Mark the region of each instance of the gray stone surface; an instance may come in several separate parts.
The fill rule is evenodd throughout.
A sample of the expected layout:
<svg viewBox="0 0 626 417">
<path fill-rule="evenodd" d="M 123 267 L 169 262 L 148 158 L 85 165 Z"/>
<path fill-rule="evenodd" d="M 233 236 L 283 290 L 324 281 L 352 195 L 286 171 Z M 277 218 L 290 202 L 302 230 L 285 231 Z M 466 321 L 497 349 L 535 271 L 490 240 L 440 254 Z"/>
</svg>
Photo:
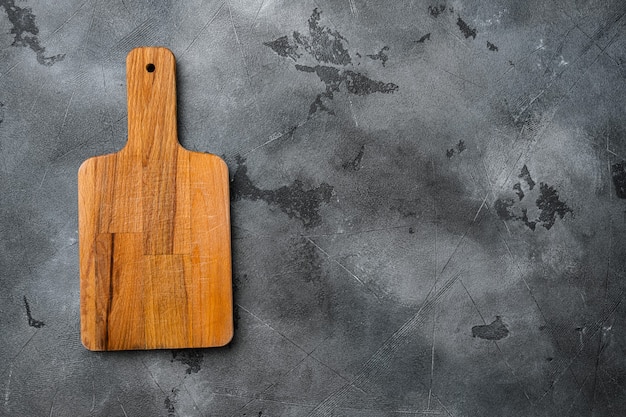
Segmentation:
<svg viewBox="0 0 626 417">
<path fill-rule="evenodd" d="M 621 416 L 626 408 L 625 246 L 626 214 L 626 3 L 619 0 L 457 0 L 453 1 L 273 0 L 186 1 L 0 0 L 0 416 L 390 416 L 407 415 L 478 416 Z M 231 172 L 236 335 L 229 347 L 206 350 L 95 353 L 85 350 L 79 340 L 76 173 L 83 159 L 121 149 L 126 137 L 125 56 L 131 48 L 143 45 L 167 45 L 178 58 L 179 134 L 185 148 L 223 155 Z"/>
</svg>

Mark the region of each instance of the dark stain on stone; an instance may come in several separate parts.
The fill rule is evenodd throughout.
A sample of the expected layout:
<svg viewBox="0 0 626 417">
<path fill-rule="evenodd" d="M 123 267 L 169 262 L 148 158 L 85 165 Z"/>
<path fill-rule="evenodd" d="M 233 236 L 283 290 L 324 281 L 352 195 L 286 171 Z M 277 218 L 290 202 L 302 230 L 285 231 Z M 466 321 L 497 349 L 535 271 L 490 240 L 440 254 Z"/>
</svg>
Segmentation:
<svg viewBox="0 0 626 417">
<path fill-rule="evenodd" d="M 320 256 L 319 250 L 310 239 L 302 237 L 302 238 L 292 240 L 292 250 L 289 257 L 289 263 L 293 265 L 297 275 L 303 279 L 307 283 L 320 283 L 323 277 L 322 270 L 323 259 Z"/>
<path fill-rule="evenodd" d="M 517 195 L 520 201 L 524 198 L 525 195 L 522 189 L 521 184 L 519 181 L 518 183 L 514 184 L 513 189 Z"/>
<path fill-rule="evenodd" d="M 269 42 L 265 42 L 262 44 L 269 47 L 280 56 L 285 57 L 289 57 L 295 61 L 302 56 L 297 52 L 298 48 L 298 44 L 290 44 L 288 36 L 282 36 L 273 41 Z"/>
<path fill-rule="evenodd" d="M 512 213 L 510 209 L 512 208 L 515 203 L 513 199 L 509 198 L 498 198 L 494 203 L 494 208 L 499 218 L 505 221 L 517 219 L 517 217 Z"/>
<path fill-rule="evenodd" d="M 378 92 L 385 94 L 397 91 L 398 86 L 392 83 L 387 83 L 380 81 L 373 80 L 360 73 L 349 70 L 342 70 L 334 67 L 318 65 L 314 67 L 296 64 L 295 68 L 299 71 L 310 73 L 316 73 L 317 77 L 326 85 L 326 91 L 319 94 L 311 105 L 309 112 L 309 117 L 319 110 L 325 111 L 334 114 L 324 103 L 324 99 L 332 100 L 335 92 L 339 92 L 344 90 L 348 93 L 360 96 L 363 96 Z"/>
<path fill-rule="evenodd" d="M 430 40 L 431 38 L 431 33 L 424 34 L 421 38 L 416 41 L 416 43 L 425 43 L 426 40 Z"/>
<path fill-rule="evenodd" d="M 612 164 L 611 169 L 612 177 L 617 197 L 622 199 L 626 199 L 626 163 L 624 162 Z"/>
<path fill-rule="evenodd" d="M 348 70 L 344 71 L 345 79 L 345 84 L 348 92 L 359 96 L 362 96 L 378 92 L 386 94 L 388 93 L 392 93 L 398 90 L 398 86 L 396 84 L 373 80 L 360 73 L 355 72 Z"/>
<path fill-rule="evenodd" d="M 574 213 L 564 202 L 560 201 L 558 193 L 553 187 L 544 183 L 540 183 L 540 196 L 536 199 L 536 204 L 540 211 L 538 220 L 541 222 L 542 226 L 548 230 L 553 226 L 557 215 L 558 215 L 562 220 L 566 213 Z"/>
<path fill-rule="evenodd" d="M 345 91 L 346 93 L 362 96 L 376 92 L 389 93 L 396 91 L 399 87 L 392 83 L 387 83 L 370 79 L 365 74 L 342 68 L 342 67 L 355 65 L 345 45 L 347 41 L 340 33 L 320 24 L 321 11 L 316 8 L 308 21 L 309 35 L 304 35 L 296 31 L 292 32 L 292 40 L 287 36 L 282 36 L 270 42 L 263 43 L 280 56 L 292 59 L 297 62 L 304 56 L 299 52 L 301 47 L 309 55 L 319 63 L 332 65 L 309 65 L 295 64 L 295 68 L 299 71 L 309 73 L 315 73 L 326 86 L 325 91 L 318 94 L 309 108 L 309 118 L 320 110 L 335 115 L 334 111 L 327 105 L 328 101 L 333 99 L 335 92 Z M 384 67 L 389 57 L 385 52 L 390 48 L 386 46 L 374 55 L 366 55 L 370 59 L 380 60 Z M 361 58 L 361 54 L 357 52 L 356 56 Z M 360 66 L 360 61 L 355 64 Z"/>
<path fill-rule="evenodd" d="M 447 149 L 446 154 L 447 158 L 450 159 L 457 153 L 460 154 L 467 149 L 464 141 L 460 140 L 454 148 Z"/>
<path fill-rule="evenodd" d="M 0 0 L 0 6 L 3 7 L 12 26 L 10 33 L 15 36 L 11 45 L 17 47 L 28 47 L 36 53 L 38 63 L 47 66 L 52 66 L 55 62 L 61 61 L 65 58 L 65 54 L 60 54 L 53 56 L 45 57 L 45 47 L 41 46 L 38 36 L 39 30 L 36 24 L 34 15 L 31 8 L 27 7 L 23 8 L 15 5 L 15 0 Z"/>
<path fill-rule="evenodd" d="M 498 47 L 494 44 L 488 41 L 487 42 L 487 46 L 488 50 L 496 52 L 498 51 Z"/>
<path fill-rule="evenodd" d="M 233 308 L 233 324 L 234 330 L 237 330 L 239 327 L 239 322 L 241 318 L 238 304 L 234 303 Z"/>
<path fill-rule="evenodd" d="M 24 296 L 23 299 L 26 312 L 28 320 L 28 325 L 35 328 L 40 328 L 44 326 L 46 324 L 42 321 L 40 321 L 33 318 L 32 315 L 29 303 L 28 302 L 26 296 Z"/>
<path fill-rule="evenodd" d="M 365 145 L 362 145 L 358 153 L 354 159 L 343 164 L 342 163 L 342 168 L 346 170 L 355 171 L 356 171 L 360 170 L 361 166 L 361 161 L 364 154 Z"/>
<path fill-rule="evenodd" d="M 502 321 L 500 316 L 496 316 L 496 318 L 493 322 L 488 325 L 481 325 L 473 326 L 471 330 L 472 332 L 472 337 L 477 337 L 482 339 L 491 340 L 497 341 L 503 339 L 509 335 L 509 331 L 506 325 Z"/>
<path fill-rule="evenodd" d="M 186 374 L 197 373 L 201 370 L 201 366 L 203 361 L 203 353 L 201 349 L 176 349 L 172 351 L 172 358 L 171 362 L 176 361 L 181 363 L 187 366 Z"/>
<path fill-rule="evenodd" d="M 388 59 L 388 55 L 384 52 L 389 50 L 389 46 L 384 46 L 377 54 L 367 55 L 366 56 L 371 59 L 374 60 L 380 60 L 381 62 L 383 67 L 384 67 Z"/>
<path fill-rule="evenodd" d="M 526 165 L 524 165 L 519 175 L 518 174 L 518 178 L 523 179 L 527 184 L 530 190 L 534 190 L 533 189 L 536 184 L 534 180 L 532 178 Z"/>
<path fill-rule="evenodd" d="M 413 227 L 410 227 L 408 231 L 410 235 L 411 234 L 414 234 L 415 232 Z"/>
<path fill-rule="evenodd" d="M 526 165 L 525 164 L 518 178 L 522 178 L 528 186 L 525 193 L 521 182 L 515 183 L 512 188 L 515 192 L 518 198 L 519 205 L 517 205 L 513 198 L 503 197 L 497 199 L 494 204 L 494 208 L 498 217 L 505 221 L 516 220 L 521 222 L 530 229 L 534 231 L 539 223 L 548 231 L 555 223 L 557 216 L 562 219 L 568 213 L 573 213 L 572 209 L 565 203 L 560 200 L 557 190 L 552 186 L 545 183 L 541 182 L 538 191 L 531 192 L 536 184 L 532 179 Z M 522 201 L 528 193 L 538 195 L 535 201 L 537 215 L 531 220 L 528 215 L 529 209 L 528 203 Z"/>
<path fill-rule="evenodd" d="M 312 56 L 319 62 L 341 65 L 349 65 L 352 61 L 350 56 L 344 45 L 345 38 L 337 31 L 334 31 L 327 27 L 319 24 L 321 13 L 316 7 L 308 21 L 309 29 L 309 36 L 303 35 L 296 31 L 293 32 L 293 38 L 296 43 L 301 46 Z"/>
<path fill-rule="evenodd" d="M 526 208 L 521 208 L 522 214 L 519 218 L 527 227 L 533 231 L 535 231 L 536 225 L 536 221 L 530 221 L 528 217 L 528 209 Z"/>
<path fill-rule="evenodd" d="M 536 226 L 536 222 L 528 220 L 528 213 L 527 208 L 521 208 L 521 214 L 516 214 L 514 209 L 515 201 L 511 198 L 498 198 L 494 203 L 494 208 L 499 218 L 505 221 L 516 220 L 520 221 L 524 224 L 529 228 L 534 231 Z"/>
<path fill-rule="evenodd" d="M 177 401 L 177 397 L 179 390 L 180 389 L 174 388 L 171 390 L 171 394 L 166 397 L 164 401 L 164 405 L 167 411 L 168 415 L 168 417 L 172 417 L 176 415 L 175 404 L 176 406 Z"/>
<path fill-rule="evenodd" d="M 290 186 L 283 186 L 274 190 L 259 189 L 248 176 L 244 157 L 237 157 L 237 167 L 232 182 L 232 197 L 234 201 L 245 199 L 253 201 L 261 200 L 269 204 L 277 207 L 291 218 L 295 218 L 301 221 L 306 228 L 318 226 L 322 220 L 319 212 L 321 205 L 329 202 L 333 192 L 333 187 L 326 183 L 322 183 L 317 187 L 307 189 L 302 181 L 296 179 Z"/>
<path fill-rule="evenodd" d="M 400 214 L 405 218 L 412 217 L 416 217 L 418 213 L 417 211 L 418 201 L 416 200 L 401 199 L 397 199 L 395 203 L 390 207 L 391 210 L 396 211 Z"/>
<path fill-rule="evenodd" d="M 465 37 L 466 39 L 471 37 L 475 39 L 477 35 L 477 32 L 475 28 L 471 28 L 461 17 L 458 17 L 457 21 L 457 25 Z"/>
<path fill-rule="evenodd" d="M 4 119 L 4 113 L 3 106 L 4 108 L 4 103 L 0 102 L 0 123 L 1 125 Z"/>
<path fill-rule="evenodd" d="M 331 115 L 335 115 L 335 111 L 325 105 L 323 100 L 324 98 L 332 100 L 333 96 L 332 93 L 321 93 L 316 96 L 315 100 L 311 104 L 309 110 L 309 118 L 318 111 L 326 112 Z"/>
<path fill-rule="evenodd" d="M 446 9 L 446 5 L 442 4 L 443 5 L 429 6 L 428 5 L 428 10 L 429 14 L 435 18 L 439 17 Z"/>
</svg>

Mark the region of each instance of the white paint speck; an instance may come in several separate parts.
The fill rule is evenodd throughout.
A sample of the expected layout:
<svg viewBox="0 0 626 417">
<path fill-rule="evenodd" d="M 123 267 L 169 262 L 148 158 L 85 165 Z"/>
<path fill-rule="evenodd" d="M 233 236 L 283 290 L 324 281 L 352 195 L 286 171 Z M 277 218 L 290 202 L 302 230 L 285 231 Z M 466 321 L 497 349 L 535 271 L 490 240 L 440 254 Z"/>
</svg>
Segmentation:
<svg viewBox="0 0 626 417">
<path fill-rule="evenodd" d="M 545 50 L 545 47 L 543 38 L 542 37 L 539 41 L 539 43 L 537 47 L 535 48 L 541 50 Z"/>
<path fill-rule="evenodd" d="M 10 387 L 12 375 L 13 368 L 12 370 L 13 365 L 11 364 L 9 371 L 9 373 L 5 389 L 4 402 L 5 409 L 8 405 L 11 391 Z"/>
</svg>

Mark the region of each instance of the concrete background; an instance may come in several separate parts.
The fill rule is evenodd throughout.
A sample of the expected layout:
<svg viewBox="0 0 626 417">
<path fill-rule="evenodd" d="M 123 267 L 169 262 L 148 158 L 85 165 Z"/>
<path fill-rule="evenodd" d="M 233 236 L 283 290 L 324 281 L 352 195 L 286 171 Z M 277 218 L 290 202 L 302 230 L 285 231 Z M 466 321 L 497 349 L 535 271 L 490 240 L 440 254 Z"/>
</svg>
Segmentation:
<svg viewBox="0 0 626 417">
<path fill-rule="evenodd" d="M 272 0 L 184 1 L 0 0 L 0 415 L 7 416 L 523 416 L 622 416 L 626 407 L 625 247 L 626 229 L 626 3 L 620 0 L 460 0 L 456 1 Z M 179 136 L 185 148 L 223 155 L 231 172 L 236 335 L 229 347 L 205 350 L 91 353 L 79 341 L 76 174 L 82 160 L 121 149 L 126 137 L 125 56 L 131 48 L 143 45 L 167 45 L 178 59 Z"/>
</svg>

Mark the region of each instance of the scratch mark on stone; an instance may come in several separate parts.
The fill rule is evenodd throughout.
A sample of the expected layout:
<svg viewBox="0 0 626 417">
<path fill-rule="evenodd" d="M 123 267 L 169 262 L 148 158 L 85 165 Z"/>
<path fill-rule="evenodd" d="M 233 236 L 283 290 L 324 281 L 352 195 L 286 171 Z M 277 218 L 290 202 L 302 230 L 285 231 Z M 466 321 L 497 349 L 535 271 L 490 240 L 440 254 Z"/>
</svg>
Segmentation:
<svg viewBox="0 0 626 417">
<path fill-rule="evenodd" d="M 266 0 L 262 0 L 260 5 L 250 26 L 251 28 L 255 25 L 261 10 L 265 4 Z"/>
<path fill-rule="evenodd" d="M 268 140 L 244 153 L 243 156 L 244 157 L 259 149 L 264 147 L 274 142 L 275 141 L 285 137 L 291 138 L 296 130 L 301 127 L 308 122 L 308 118 L 303 121 L 291 127 L 286 130 L 280 132 L 276 132 L 269 136 Z"/>
<path fill-rule="evenodd" d="M 359 14 L 358 10 L 356 6 L 355 0 L 349 0 L 349 2 L 350 10 L 353 16 L 357 19 L 359 18 Z"/>
<path fill-rule="evenodd" d="M 341 263 L 335 259 L 329 254 L 325 251 L 311 239 L 308 237 L 304 237 L 330 260 L 335 263 L 341 268 L 345 271 L 361 285 L 367 288 L 366 284 L 360 278 Z"/>
<path fill-rule="evenodd" d="M 219 7 L 218 9 L 213 15 L 200 29 L 189 44 L 184 50 L 179 59 L 191 48 L 201 35 L 217 17 L 225 5 L 227 3 L 223 2 Z"/>
<path fill-rule="evenodd" d="M 23 299 L 25 307 L 28 320 L 28 325 L 32 327 L 39 328 L 43 327 L 46 324 L 42 321 L 36 320 L 32 317 L 30 306 L 27 300 L 26 296 L 24 296 Z"/>
<path fill-rule="evenodd" d="M 583 352 L 588 341 L 592 340 L 595 336 L 603 327 L 604 323 L 612 317 L 619 307 L 624 299 L 625 292 L 623 290 L 618 297 L 618 300 L 613 302 L 613 306 L 607 311 L 606 315 L 602 317 L 594 323 L 592 324 L 591 328 L 586 331 L 584 336 L 581 331 L 581 343 L 575 355 L 570 359 L 565 367 L 558 371 L 558 373 L 552 380 L 550 384 L 541 396 L 538 401 L 544 400 L 548 393 L 552 392 L 555 385 L 559 382 L 563 375 L 571 369 L 573 364 Z"/>
<path fill-rule="evenodd" d="M 384 341 L 376 351 L 362 366 L 350 383 L 341 387 L 330 394 L 315 406 L 315 407 L 307 416 L 329 416 L 351 393 L 352 386 L 357 387 L 367 382 L 376 371 L 390 361 L 400 347 L 405 346 L 408 340 L 412 340 L 413 336 L 419 327 L 423 325 L 425 313 L 430 312 L 439 299 L 445 295 L 459 278 L 461 273 L 459 272 L 446 281 L 440 289 L 435 292 L 435 285 L 432 286 L 426 295 L 424 301 L 417 312 L 394 332 L 388 339 Z"/>
<path fill-rule="evenodd" d="M 74 88 L 71 94 L 66 107 L 65 110 L 63 119 L 59 129 L 59 133 L 57 137 L 58 140 L 61 136 L 63 132 L 65 125 L 69 112 L 70 107 L 74 97 L 76 90 L 76 88 Z"/>
<path fill-rule="evenodd" d="M 49 39 L 58 32 L 75 17 L 90 0 L 86 0 L 60 25 L 51 33 L 50 34 L 46 39 Z"/>
<path fill-rule="evenodd" d="M 125 409 L 124 409 L 123 405 L 119 399 L 119 398 L 118 396 L 117 400 L 120 407 L 125 417 L 128 417 L 128 414 L 127 414 Z"/>
<path fill-rule="evenodd" d="M 95 397 L 96 399 L 95 392 L 95 383 L 93 379 L 93 373 L 92 375 L 92 404 L 90 409 L 90 413 L 94 411 L 95 407 Z"/>
<path fill-rule="evenodd" d="M 147 370 L 150 377 L 155 384 L 164 395 L 166 395 L 166 393 L 157 381 L 155 377 L 149 368 L 143 360 L 144 359 L 140 359 L 140 361 L 146 370 Z"/>
<path fill-rule="evenodd" d="M 39 29 L 36 24 L 34 15 L 31 8 L 27 7 L 23 8 L 15 5 L 15 0 L 0 0 L 0 6 L 3 7 L 12 26 L 10 33 L 15 36 L 11 45 L 17 47 L 29 47 L 32 51 L 36 53 L 38 63 L 47 66 L 51 66 L 65 58 L 65 54 L 60 54 L 52 56 L 45 56 L 45 47 L 41 46 L 38 35 Z"/>
<path fill-rule="evenodd" d="M 13 365 L 12 362 L 9 369 L 9 373 L 5 389 L 4 401 L 4 405 L 5 409 L 8 406 L 11 392 L 10 387 L 12 377 L 13 369 Z"/>
<path fill-rule="evenodd" d="M 445 69 L 443 68 L 441 68 L 441 70 L 465 82 L 467 82 L 482 89 L 483 89 L 487 88 L 483 85 L 477 83 L 461 76 Z"/>
<path fill-rule="evenodd" d="M 228 8 L 231 26 L 232 26 L 236 41 L 244 66 L 249 85 L 252 89 L 253 85 L 251 75 L 250 77 L 249 67 L 244 51 L 243 45 L 238 35 L 237 29 L 234 20 L 230 3 L 228 0 L 226 0 L 226 4 Z M 259 117 L 261 113 L 255 95 L 253 94 L 254 103 Z"/>
<path fill-rule="evenodd" d="M 57 387 L 55 390 L 55 391 L 52 398 L 50 408 L 49 417 L 51 417 L 53 416 L 54 406 L 55 400 L 58 393 L 59 388 Z"/>
<path fill-rule="evenodd" d="M 474 226 L 482 210 L 486 205 L 487 200 L 489 193 L 487 193 L 484 198 L 475 215 L 472 221 L 464 233 L 459 239 L 452 253 L 448 258 L 446 262 L 439 273 L 443 273 L 453 258 L 468 234 Z"/>
<path fill-rule="evenodd" d="M 258 316 L 239 304 L 237 304 L 239 308 L 254 318 L 265 326 L 282 337 L 304 353 L 309 354 L 305 350 L 291 339 L 289 338 L 281 332 L 276 329 L 264 320 L 262 319 Z"/>
</svg>

